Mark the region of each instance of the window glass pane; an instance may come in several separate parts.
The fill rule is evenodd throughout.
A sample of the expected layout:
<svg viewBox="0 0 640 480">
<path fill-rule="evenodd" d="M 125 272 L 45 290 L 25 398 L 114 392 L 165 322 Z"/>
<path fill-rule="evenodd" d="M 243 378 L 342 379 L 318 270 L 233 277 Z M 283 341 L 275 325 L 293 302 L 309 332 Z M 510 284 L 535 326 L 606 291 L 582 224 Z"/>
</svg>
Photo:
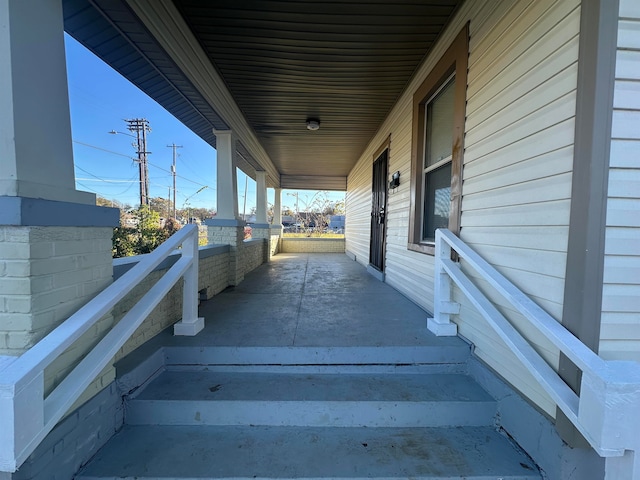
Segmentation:
<svg viewBox="0 0 640 480">
<path fill-rule="evenodd" d="M 426 138 L 425 161 L 425 167 L 432 165 L 443 159 L 452 155 L 453 132 L 454 102 L 454 79 L 451 79 L 447 84 L 429 103 L 426 108 Z"/>
<path fill-rule="evenodd" d="M 435 240 L 435 230 L 439 228 L 448 228 L 450 211 L 451 175 L 451 162 L 444 165 L 425 174 L 424 218 L 423 225 L 423 240 Z"/>
</svg>

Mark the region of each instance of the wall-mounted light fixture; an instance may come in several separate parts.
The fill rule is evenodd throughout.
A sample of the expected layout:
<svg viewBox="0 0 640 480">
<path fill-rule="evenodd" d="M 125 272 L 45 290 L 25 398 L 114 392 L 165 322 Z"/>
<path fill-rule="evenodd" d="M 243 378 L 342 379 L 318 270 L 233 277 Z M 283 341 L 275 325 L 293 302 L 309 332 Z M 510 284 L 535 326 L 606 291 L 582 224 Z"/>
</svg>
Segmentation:
<svg viewBox="0 0 640 480">
<path fill-rule="evenodd" d="M 389 189 L 393 189 L 398 187 L 400 184 L 400 173 L 401 172 L 397 171 L 396 172 L 392 174 L 391 180 L 389 183 Z"/>
<path fill-rule="evenodd" d="M 318 119 L 312 118 L 308 118 L 306 121 L 306 126 L 308 130 L 313 131 L 317 131 L 320 127 L 320 122 Z"/>
</svg>

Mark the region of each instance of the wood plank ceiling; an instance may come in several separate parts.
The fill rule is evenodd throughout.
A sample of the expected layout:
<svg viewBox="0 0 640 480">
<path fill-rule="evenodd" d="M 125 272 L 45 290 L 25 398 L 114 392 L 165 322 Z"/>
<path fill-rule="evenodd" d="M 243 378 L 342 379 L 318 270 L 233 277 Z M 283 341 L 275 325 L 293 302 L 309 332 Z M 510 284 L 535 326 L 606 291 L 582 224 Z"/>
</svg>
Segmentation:
<svg viewBox="0 0 640 480">
<path fill-rule="evenodd" d="M 419 65 L 462 0 L 333 0 L 329 1 L 297 0 L 174 0 L 175 5 L 223 79 L 272 160 L 282 175 L 303 176 L 346 176 L 353 166 Z M 163 105 L 171 111 L 186 109 L 178 115 L 189 127 L 191 122 L 197 123 L 194 131 L 213 144 L 201 122 L 216 122 L 215 113 L 199 105 L 197 95 L 189 91 L 174 95 L 167 91 L 167 84 L 176 89 L 191 88 L 187 81 L 172 81 L 171 64 L 162 64 L 164 79 L 155 83 L 147 77 L 153 70 L 114 65 L 123 75 L 139 85 L 144 78 L 143 90 L 162 104 L 170 97 L 171 105 Z M 81 0 L 65 0 L 65 28 L 109 63 L 118 63 L 122 56 L 113 40 L 106 45 L 98 42 L 98 33 L 104 35 L 105 27 L 83 10 Z M 125 12 L 102 8 L 100 14 L 111 25 L 126 24 L 118 18 Z M 308 117 L 320 120 L 320 129 L 314 132 L 305 129 Z M 134 35 L 129 40 L 140 55 L 152 50 L 148 45 L 136 45 Z M 117 1 L 94 0 L 90 4 L 116 5 Z M 153 55 L 146 55 L 148 61 L 161 57 L 161 53 L 153 50 Z M 89 17 L 101 30 L 84 23 Z M 198 115 L 188 114 L 189 110 L 199 109 Z M 126 28 L 130 28 L 131 22 L 127 17 Z"/>
</svg>

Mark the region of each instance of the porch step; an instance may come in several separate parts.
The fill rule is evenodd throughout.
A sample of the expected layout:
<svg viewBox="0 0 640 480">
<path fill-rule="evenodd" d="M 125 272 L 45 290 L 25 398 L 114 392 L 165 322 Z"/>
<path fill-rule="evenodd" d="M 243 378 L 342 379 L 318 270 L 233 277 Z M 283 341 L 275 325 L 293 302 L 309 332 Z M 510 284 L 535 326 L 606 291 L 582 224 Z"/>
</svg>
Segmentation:
<svg viewBox="0 0 640 480">
<path fill-rule="evenodd" d="M 467 479 L 540 480 L 541 476 L 536 466 L 504 437 L 490 427 L 414 428 L 223 426 L 134 426 L 126 425 L 75 478 L 81 480 L 173 478 L 178 479 L 210 478 L 215 479 L 256 479 L 302 478 L 355 480 L 369 478 L 413 478 L 427 480 L 462 478 Z"/>
<path fill-rule="evenodd" d="M 125 400 L 125 425 L 76 476 L 76 480 L 131 479 L 294 479 L 368 479 L 414 478 L 423 480 L 466 479 L 541 480 L 540 472 L 524 452 L 494 427 L 496 401 L 464 373 L 470 349 L 460 341 L 458 346 L 430 347 L 208 347 L 166 346 L 137 358 L 138 368 L 121 365 L 119 385 L 130 393 Z"/>
<path fill-rule="evenodd" d="M 134 425 L 230 425 L 406 427 L 469 426 L 492 425 L 496 411 L 495 401 L 469 377 L 460 374 L 352 373 L 292 373 L 184 371 L 165 371 L 156 378 L 136 397 L 127 401 L 125 422 Z"/>
<path fill-rule="evenodd" d="M 292 365 L 419 365 L 442 364 L 462 364 L 468 360 L 470 353 L 470 346 L 456 338 L 456 342 L 447 343 L 443 341 L 441 345 L 391 346 L 358 346 L 354 347 L 318 346 L 299 347 L 265 346 L 240 347 L 232 346 L 202 346 L 195 348 L 190 345 L 164 347 L 165 365 Z M 181 340 L 186 343 L 191 339 Z"/>
</svg>

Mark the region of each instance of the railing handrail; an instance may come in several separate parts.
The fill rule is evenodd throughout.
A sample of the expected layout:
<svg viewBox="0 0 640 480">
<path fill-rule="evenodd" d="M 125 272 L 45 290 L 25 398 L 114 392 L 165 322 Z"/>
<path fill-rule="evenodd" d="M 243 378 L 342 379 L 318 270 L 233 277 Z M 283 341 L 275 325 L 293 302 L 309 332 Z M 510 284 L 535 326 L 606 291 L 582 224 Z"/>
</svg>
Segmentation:
<svg viewBox="0 0 640 480">
<path fill-rule="evenodd" d="M 579 368 L 584 371 L 601 372 L 605 367 L 605 362 L 562 325 L 534 302 L 517 287 L 500 273 L 477 253 L 451 232 L 447 230 L 439 229 L 437 233 L 443 241 L 452 247 L 461 258 L 465 260 L 493 286 L 501 295 L 541 333 L 557 348 L 564 354 Z"/>
<path fill-rule="evenodd" d="M 459 314 L 460 305 L 452 300 L 452 281 L 456 285 L 526 368 L 540 386 L 551 398 L 599 455 L 606 458 L 606 479 L 637 478 L 640 474 L 640 409 L 640 362 L 604 360 L 586 346 L 562 325 L 536 304 L 525 294 L 459 238 L 447 230 L 441 229 L 436 231 L 434 317 L 428 320 L 429 329 L 438 335 L 456 335 L 457 328 L 449 316 Z M 526 339 L 494 305 L 461 268 L 461 264 L 450 259 L 453 251 L 484 280 L 509 302 L 522 317 L 582 371 L 580 394 L 576 394 Z"/>
<path fill-rule="evenodd" d="M 184 278 L 182 310 L 182 320 L 175 325 L 176 334 L 193 335 L 204 327 L 203 319 L 197 317 L 198 247 L 198 229 L 194 224 L 182 228 L 152 252 L 141 257 L 139 262 L 31 348 L 14 360 L 3 362 L 4 367 L 0 372 L 0 472 L 14 472 L 80 397 L 84 391 L 132 335 L 137 328 L 165 296 L 180 278 Z M 55 388 L 44 398 L 44 369 L 93 326 L 164 260 L 175 252 L 180 253 L 180 257 L 149 290 L 105 335 Z M 29 402 L 29 409 L 20 408 L 21 403 Z"/>
<path fill-rule="evenodd" d="M 0 385 L 8 383 L 18 385 L 20 381 L 29 380 L 29 373 L 39 370 L 63 352 L 87 331 L 101 318 L 136 285 L 148 275 L 158 265 L 181 245 L 190 234 L 198 229 L 193 225 L 186 225 L 150 253 L 145 255 L 140 261 L 120 278 L 108 286 L 95 297 L 48 334 L 35 345 L 21 355 L 6 369 L 0 373 Z"/>
</svg>

